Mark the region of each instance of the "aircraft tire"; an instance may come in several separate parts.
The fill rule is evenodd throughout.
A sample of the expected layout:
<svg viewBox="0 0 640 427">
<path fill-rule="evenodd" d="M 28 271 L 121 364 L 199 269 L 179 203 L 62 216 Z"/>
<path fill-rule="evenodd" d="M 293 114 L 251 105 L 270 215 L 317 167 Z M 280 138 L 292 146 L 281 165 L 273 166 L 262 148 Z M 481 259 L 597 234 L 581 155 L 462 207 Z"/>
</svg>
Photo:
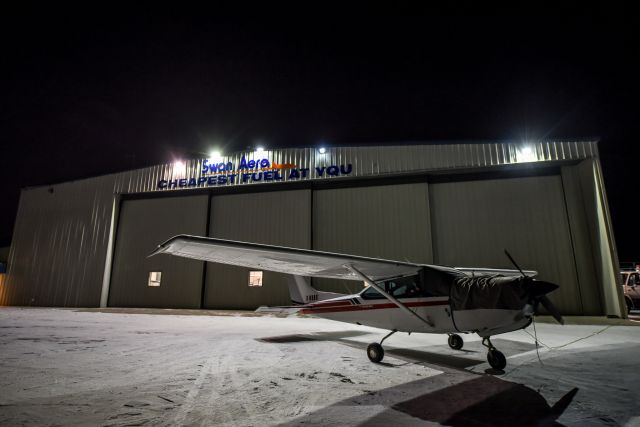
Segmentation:
<svg viewBox="0 0 640 427">
<path fill-rule="evenodd" d="M 490 349 L 487 355 L 488 362 L 493 369 L 501 371 L 506 367 L 506 359 L 503 353 L 495 349 Z"/>
<path fill-rule="evenodd" d="M 380 344 L 376 343 L 371 343 L 367 348 L 367 355 L 370 360 L 375 363 L 379 363 L 383 358 L 384 356 L 384 352 L 383 348 Z"/>
<path fill-rule="evenodd" d="M 461 336 L 456 334 L 453 334 L 449 336 L 448 341 L 450 348 L 457 350 L 459 350 L 463 348 L 464 342 Z"/>
</svg>

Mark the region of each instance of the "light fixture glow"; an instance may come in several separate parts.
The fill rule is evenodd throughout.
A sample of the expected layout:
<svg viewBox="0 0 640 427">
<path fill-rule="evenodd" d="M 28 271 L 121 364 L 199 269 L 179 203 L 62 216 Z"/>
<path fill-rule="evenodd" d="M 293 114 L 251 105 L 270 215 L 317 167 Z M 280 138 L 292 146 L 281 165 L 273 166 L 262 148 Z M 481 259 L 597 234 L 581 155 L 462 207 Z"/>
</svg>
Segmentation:
<svg viewBox="0 0 640 427">
<path fill-rule="evenodd" d="M 256 149 L 257 154 L 258 153 L 260 153 L 264 152 L 264 147 L 260 146 L 259 145 Z"/>
<path fill-rule="evenodd" d="M 179 161 L 175 161 L 173 165 L 175 169 L 183 169 L 185 167 L 185 163 L 183 161 L 177 160 Z"/>
<path fill-rule="evenodd" d="M 528 145 L 525 145 L 517 151 L 517 161 L 520 162 L 533 162 L 538 160 L 536 153 L 532 146 Z"/>
<path fill-rule="evenodd" d="M 326 152 L 326 148 L 324 147 L 320 147 L 318 150 L 320 154 L 325 154 Z"/>
<path fill-rule="evenodd" d="M 218 163 L 222 161 L 222 156 L 220 152 L 216 150 L 209 152 L 209 161 L 213 163 Z"/>
</svg>

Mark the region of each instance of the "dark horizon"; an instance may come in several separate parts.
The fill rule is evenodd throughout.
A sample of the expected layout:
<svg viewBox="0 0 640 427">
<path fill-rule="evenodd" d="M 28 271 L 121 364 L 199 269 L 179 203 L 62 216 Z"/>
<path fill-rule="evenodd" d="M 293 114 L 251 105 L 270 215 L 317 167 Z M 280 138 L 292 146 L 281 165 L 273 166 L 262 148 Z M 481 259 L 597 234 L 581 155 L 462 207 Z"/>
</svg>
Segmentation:
<svg viewBox="0 0 640 427">
<path fill-rule="evenodd" d="M 258 143 L 279 148 L 325 144 L 335 146 L 414 141 L 436 142 L 475 141 L 573 140 L 598 139 L 602 163 L 620 261 L 640 260 L 640 249 L 635 246 L 631 191 L 636 182 L 633 160 L 640 152 L 633 139 L 638 132 L 636 67 L 638 30 L 630 18 L 529 18 L 373 18 L 361 21 L 263 23 L 181 18 L 72 21 L 13 14 L 1 31 L 8 43 L 3 62 L 1 113 L 4 157 L 0 178 L 4 201 L 0 216 L 0 246 L 10 241 L 21 187 L 50 184 L 169 162 L 174 158 L 199 158 L 214 148 L 230 153 Z"/>
</svg>

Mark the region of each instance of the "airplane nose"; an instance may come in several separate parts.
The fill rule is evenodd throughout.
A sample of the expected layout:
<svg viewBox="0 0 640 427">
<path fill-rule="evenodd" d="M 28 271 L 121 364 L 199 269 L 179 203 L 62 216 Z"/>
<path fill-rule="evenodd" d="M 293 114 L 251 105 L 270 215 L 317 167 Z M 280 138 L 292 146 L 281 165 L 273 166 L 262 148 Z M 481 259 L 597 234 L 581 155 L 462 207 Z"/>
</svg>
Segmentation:
<svg viewBox="0 0 640 427">
<path fill-rule="evenodd" d="M 531 280 L 528 285 L 530 295 L 535 298 L 535 297 L 539 297 L 551 292 L 559 288 L 559 286 L 553 283 L 537 280 Z"/>
</svg>

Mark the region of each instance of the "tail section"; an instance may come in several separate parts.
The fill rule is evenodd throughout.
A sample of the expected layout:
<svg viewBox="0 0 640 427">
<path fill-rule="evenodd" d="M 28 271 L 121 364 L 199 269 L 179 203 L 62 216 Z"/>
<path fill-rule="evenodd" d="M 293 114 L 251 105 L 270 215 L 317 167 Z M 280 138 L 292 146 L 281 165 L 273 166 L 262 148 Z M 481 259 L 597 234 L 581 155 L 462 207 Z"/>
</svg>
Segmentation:
<svg viewBox="0 0 640 427">
<path fill-rule="evenodd" d="M 302 305 L 319 301 L 321 301 L 337 297 L 343 296 L 346 294 L 319 291 L 313 288 L 310 284 L 310 279 L 307 277 L 296 275 L 288 275 L 288 283 L 289 291 L 292 303 Z"/>
</svg>

